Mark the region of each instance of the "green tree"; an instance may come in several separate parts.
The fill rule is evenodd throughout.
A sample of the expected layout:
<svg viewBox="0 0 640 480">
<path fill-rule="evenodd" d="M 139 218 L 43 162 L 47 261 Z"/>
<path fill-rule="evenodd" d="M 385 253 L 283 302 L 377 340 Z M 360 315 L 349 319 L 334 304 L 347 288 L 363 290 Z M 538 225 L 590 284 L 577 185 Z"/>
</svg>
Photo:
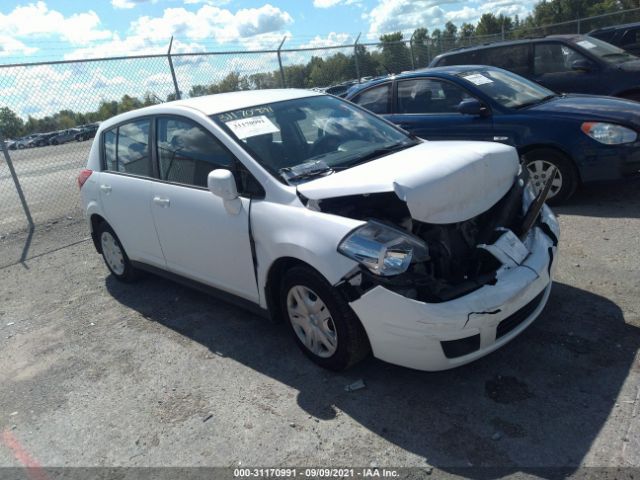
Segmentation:
<svg viewBox="0 0 640 480">
<path fill-rule="evenodd" d="M 419 28 L 414 31 L 412 39 L 414 59 L 416 68 L 422 68 L 427 66 L 431 60 L 429 54 L 429 36 L 427 28 Z"/>
<path fill-rule="evenodd" d="M 7 107 L 2 107 L 0 110 L 0 135 L 6 139 L 18 137 L 24 133 L 24 122 L 17 114 Z"/>
<path fill-rule="evenodd" d="M 411 69 L 410 50 L 404 42 L 403 34 L 399 31 L 394 33 L 381 35 L 380 40 L 382 47 L 381 61 L 383 68 L 393 73 L 399 73 L 404 70 Z"/>
</svg>

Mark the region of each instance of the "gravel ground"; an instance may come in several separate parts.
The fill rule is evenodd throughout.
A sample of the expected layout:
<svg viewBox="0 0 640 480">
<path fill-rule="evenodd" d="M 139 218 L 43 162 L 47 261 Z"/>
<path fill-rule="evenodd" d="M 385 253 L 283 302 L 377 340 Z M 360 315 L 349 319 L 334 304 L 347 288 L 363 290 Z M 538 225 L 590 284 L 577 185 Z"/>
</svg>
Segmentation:
<svg viewBox="0 0 640 480">
<path fill-rule="evenodd" d="M 371 359 L 339 375 L 315 367 L 300 353 L 282 324 L 272 324 L 247 312 L 151 275 L 132 285 L 121 285 L 110 277 L 81 223 L 68 222 L 38 231 L 31 242 L 27 261 L 20 263 L 24 238 L 14 236 L 0 242 L 0 429 L 0 466 L 22 466 L 25 453 L 44 466 L 370 466 L 428 466 L 451 473 L 468 466 L 500 466 L 511 472 L 530 472 L 534 466 L 566 466 L 640 467 L 640 366 L 637 359 L 640 342 L 640 180 L 582 190 L 570 204 L 558 209 L 562 227 L 561 256 L 556 282 L 543 316 L 508 346 L 468 366 L 437 373 L 416 372 Z M 367 387 L 347 393 L 344 387 L 362 378 Z"/>
</svg>

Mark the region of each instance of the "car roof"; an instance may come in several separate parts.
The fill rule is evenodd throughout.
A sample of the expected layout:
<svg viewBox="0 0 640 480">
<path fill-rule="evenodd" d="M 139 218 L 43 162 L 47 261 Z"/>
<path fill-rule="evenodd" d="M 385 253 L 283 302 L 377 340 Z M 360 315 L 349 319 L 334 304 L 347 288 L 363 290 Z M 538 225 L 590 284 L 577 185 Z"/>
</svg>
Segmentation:
<svg viewBox="0 0 640 480">
<path fill-rule="evenodd" d="M 198 110 L 207 115 L 211 115 L 224 112 L 270 103 L 320 95 L 321 93 L 308 90 L 298 89 L 266 89 L 264 90 L 251 90 L 231 92 L 204 96 L 164 103 L 162 106 L 180 106 L 192 108 Z M 140 112 L 147 109 L 152 109 L 155 107 L 148 107 L 138 110 Z"/>
<path fill-rule="evenodd" d="M 223 93 L 173 101 L 141 108 L 120 114 L 102 122 L 99 128 L 103 130 L 121 122 L 147 115 L 166 114 L 174 107 L 184 107 L 194 109 L 208 116 L 229 111 L 283 101 L 316 96 L 326 95 L 320 92 L 301 89 L 266 89 L 262 90 L 249 90 Z"/>
<path fill-rule="evenodd" d="M 553 39 L 575 40 L 584 37 L 584 35 L 576 34 L 565 34 L 559 35 L 550 35 L 543 37 L 528 38 L 524 39 L 492 42 L 474 46 L 462 47 L 445 52 L 437 56 L 437 58 L 478 50 L 489 49 L 499 47 L 518 45 L 538 42 Z"/>
<path fill-rule="evenodd" d="M 634 23 L 630 23 L 619 25 L 610 26 L 597 28 L 590 31 L 587 35 L 593 33 L 609 31 L 626 29 L 636 27 L 640 27 L 640 22 L 632 22 Z"/>
<path fill-rule="evenodd" d="M 348 92 L 347 98 L 365 89 L 385 82 L 385 81 L 419 77 L 429 73 L 438 76 L 457 75 L 468 71 L 489 70 L 503 70 L 499 68 L 485 65 L 475 65 L 457 65 L 434 67 L 430 67 L 408 71 L 399 74 L 395 74 L 378 77 L 368 81 L 351 87 Z"/>
</svg>

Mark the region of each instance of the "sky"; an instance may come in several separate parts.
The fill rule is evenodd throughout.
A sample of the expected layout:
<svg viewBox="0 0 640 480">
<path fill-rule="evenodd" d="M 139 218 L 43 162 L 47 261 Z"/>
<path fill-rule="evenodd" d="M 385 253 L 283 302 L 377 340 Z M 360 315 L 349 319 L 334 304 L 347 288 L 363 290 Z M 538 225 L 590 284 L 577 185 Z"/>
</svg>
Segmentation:
<svg viewBox="0 0 640 480">
<path fill-rule="evenodd" d="M 267 0 L 96 0 L 89 2 L 74 0 L 54 0 L 32 1 L 1 0 L 0 5 L 0 63 L 85 58 L 165 51 L 171 36 L 175 37 L 174 50 L 178 52 L 276 48 L 285 35 L 288 48 L 352 43 L 360 32 L 362 41 L 373 41 L 381 34 L 400 30 L 410 34 L 416 27 L 441 28 L 449 20 L 459 25 L 465 22 L 476 22 L 482 14 L 487 12 L 526 16 L 535 2 L 530 0 Z"/>
<path fill-rule="evenodd" d="M 73 63 L 19 67 L 10 65 L 57 60 L 92 59 L 107 57 L 166 53 L 170 38 L 174 37 L 172 53 L 219 52 L 276 49 L 286 35 L 285 48 L 344 45 L 352 44 L 359 33 L 362 42 L 375 41 L 383 33 L 402 31 L 409 37 L 416 27 L 442 28 L 448 20 L 460 26 L 463 22 L 476 22 L 484 12 L 525 16 L 532 9 L 535 0 L 150 0 L 44 0 L 40 1 L 0 0 L 0 106 L 7 106 L 25 120 L 30 116 L 40 118 L 65 109 L 81 112 L 95 111 L 101 101 L 119 100 L 125 94 L 141 98 L 147 93 L 162 100 L 175 91 L 166 57 Z M 277 56 L 271 52 L 238 54 L 174 57 L 175 72 L 181 92 L 188 92 L 191 86 L 216 83 L 232 71 L 247 75 L 278 70 Z M 305 64 L 314 55 L 330 55 L 340 51 L 351 55 L 353 47 L 346 49 L 283 53 L 282 60 L 284 65 Z"/>
</svg>

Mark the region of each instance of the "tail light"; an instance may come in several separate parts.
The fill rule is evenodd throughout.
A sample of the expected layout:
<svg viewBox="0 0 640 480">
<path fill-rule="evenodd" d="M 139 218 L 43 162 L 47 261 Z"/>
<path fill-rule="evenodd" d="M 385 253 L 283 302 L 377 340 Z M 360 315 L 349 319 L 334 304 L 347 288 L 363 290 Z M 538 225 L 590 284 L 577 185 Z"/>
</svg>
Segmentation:
<svg viewBox="0 0 640 480">
<path fill-rule="evenodd" d="M 92 170 L 88 169 L 82 169 L 77 178 L 77 182 L 80 190 L 93 172 Z"/>
</svg>

